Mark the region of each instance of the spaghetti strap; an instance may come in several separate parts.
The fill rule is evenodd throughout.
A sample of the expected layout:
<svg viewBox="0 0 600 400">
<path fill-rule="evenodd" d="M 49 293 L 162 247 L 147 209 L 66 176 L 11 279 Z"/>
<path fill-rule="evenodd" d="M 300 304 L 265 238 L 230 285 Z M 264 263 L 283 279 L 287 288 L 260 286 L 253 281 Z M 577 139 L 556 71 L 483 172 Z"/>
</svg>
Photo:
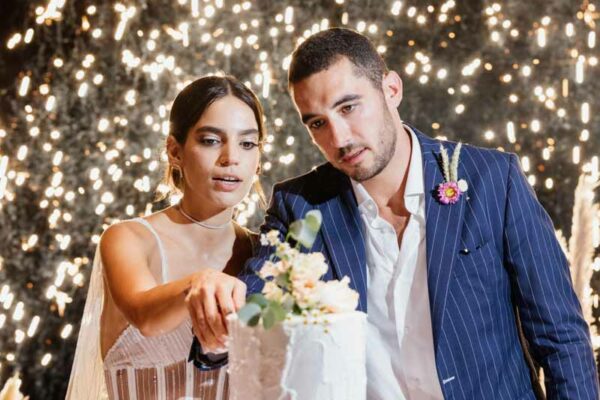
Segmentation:
<svg viewBox="0 0 600 400">
<path fill-rule="evenodd" d="M 159 251 L 161 262 L 162 283 L 168 282 L 168 266 L 166 258 L 166 254 L 161 240 L 157 232 L 148 221 L 143 218 L 139 217 L 131 220 L 139 223 L 143 225 L 152 233 L 156 240 L 158 244 Z"/>
</svg>

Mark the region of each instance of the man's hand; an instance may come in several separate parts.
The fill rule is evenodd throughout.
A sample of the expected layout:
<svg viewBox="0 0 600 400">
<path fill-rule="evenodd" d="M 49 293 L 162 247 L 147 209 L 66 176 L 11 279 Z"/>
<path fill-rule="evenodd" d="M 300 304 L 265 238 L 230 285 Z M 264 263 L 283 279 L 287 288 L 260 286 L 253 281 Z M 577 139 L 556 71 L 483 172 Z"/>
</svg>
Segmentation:
<svg viewBox="0 0 600 400">
<path fill-rule="evenodd" d="M 243 282 L 234 277 L 213 269 L 203 269 L 195 274 L 192 280 L 190 289 L 186 297 L 186 303 L 192 319 L 194 333 L 200 342 L 205 352 L 215 352 L 226 347 L 226 342 L 227 329 L 226 316 L 231 313 L 236 312 L 245 304 L 246 286 Z"/>
</svg>

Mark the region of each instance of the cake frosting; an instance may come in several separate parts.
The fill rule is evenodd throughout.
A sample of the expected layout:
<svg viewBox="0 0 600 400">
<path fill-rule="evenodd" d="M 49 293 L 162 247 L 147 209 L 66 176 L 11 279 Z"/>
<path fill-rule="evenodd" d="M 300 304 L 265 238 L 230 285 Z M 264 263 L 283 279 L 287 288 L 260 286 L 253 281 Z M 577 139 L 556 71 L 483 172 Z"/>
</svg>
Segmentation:
<svg viewBox="0 0 600 400">
<path fill-rule="evenodd" d="M 335 314 L 327 314 L 314 319 L 308 319 L 302 316 L 292 316 L 268 330 L 259 325 L 250 327 L 241 322 L 235 314 L 228 316 L 229 338 L 229 348 L 230 400 L 366 400 L 366 376 L 365 357 L 366 335 L 366 314 L 355 311 Z"/>
</svg>

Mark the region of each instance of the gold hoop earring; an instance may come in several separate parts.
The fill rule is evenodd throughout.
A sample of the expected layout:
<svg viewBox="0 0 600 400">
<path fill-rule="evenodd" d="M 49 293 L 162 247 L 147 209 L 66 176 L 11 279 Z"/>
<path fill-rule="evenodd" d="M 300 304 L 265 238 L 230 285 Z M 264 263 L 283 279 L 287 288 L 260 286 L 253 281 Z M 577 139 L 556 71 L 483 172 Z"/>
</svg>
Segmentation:
<svg viewBox="0 0 600 400">
<path fill-rule="evenodd" d="M 173 165 L 173 169 L 177 174 L 177 180 L 182 181 L 183 181 L 184 177 L 183 169 L 182 169 L 180 165 Z"/>
</svg>

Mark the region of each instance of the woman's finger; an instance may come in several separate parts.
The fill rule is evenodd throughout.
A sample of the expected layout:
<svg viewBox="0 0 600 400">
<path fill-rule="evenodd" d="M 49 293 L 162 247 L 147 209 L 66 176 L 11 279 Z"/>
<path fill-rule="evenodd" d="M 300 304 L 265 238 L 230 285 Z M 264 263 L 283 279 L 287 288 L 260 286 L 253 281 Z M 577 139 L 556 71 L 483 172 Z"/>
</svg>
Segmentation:
<svg viewBox="0 0 600 400">
<path fill-rule="evenodd" d="M 235 279 L 235 282 L 233 290 L 233 298 L 235 306 L 235 310 L 238 311 L 244 306 L 246 297 L 247 288 L 245 283 L 238 279 Z"/>
<path fill-rule="evenodd" d="M 214 289 L 214 285 L 208 285 L 208 287 L 204 287 L 201 291 L 201 301 L 204 312 L 205 321 L 208 327 L 207 331 L 203 334 L 210 337 L 211 342 L 220 342 L 222 336 L 224 336 L 226 331 L 223 325 L 221 315 L 218 309 L 216 295 Z"/>
<path fill-rule="evenodd" d="M 203 310 L 202 307 L 196 307 L 199 303 L 197 298 L 198 294 L 191 292 L 186 296 L 186 304 L 191 317 L 192 325 L 194 334 L 198 339 L 202 345 L 203 349 L 210 347 L 209 340 L 205 337 L 204 333 L 206 330 L 204 320 Z"/>
<path fill-rule="evenodd" d="M 236 312 L 233 296 L 233 290 L 234 286 L 232 282 L 231 284 L 227 285 L 222 285 L 218 288 L 217 293 L 217 298 L 222 320 L 227 334 L 227 316 L 232 313 Z"/>
</svg>

